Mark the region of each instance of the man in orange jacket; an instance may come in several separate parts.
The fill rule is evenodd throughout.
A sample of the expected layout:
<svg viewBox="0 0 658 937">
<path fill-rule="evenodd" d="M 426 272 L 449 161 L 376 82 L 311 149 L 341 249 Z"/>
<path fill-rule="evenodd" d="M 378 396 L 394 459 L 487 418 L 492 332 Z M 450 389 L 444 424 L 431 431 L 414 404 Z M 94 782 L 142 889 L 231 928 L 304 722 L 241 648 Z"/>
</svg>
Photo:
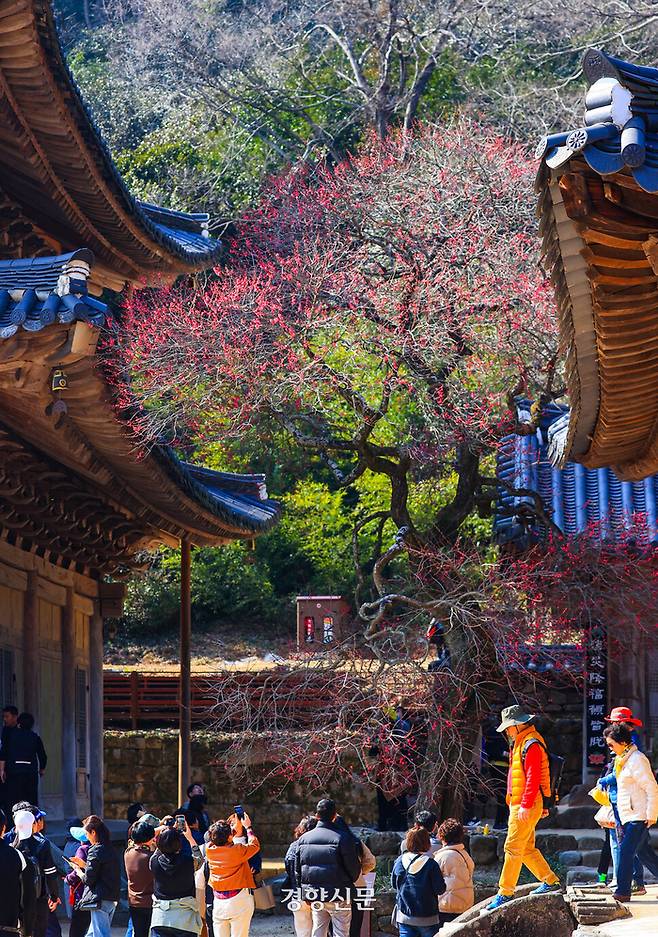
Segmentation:
<svg viewBox="0 0 658 937">
<path fill-rule="evenodd" d="M 540 819 L 549 813 L 544 808 L 544 797 L 550 797 L 550 776 L 548 756 L 544 740 L 533 724 L 536 716 L 527 714 L 521 706 L 515 705 L 503 710 L 501 724 L 496 731 L 506 734 L 510 744 L 510 762 L 506 798 L 510 813 L 504 863 L 499 883 L 499 891 L 486 910 L 495 910 L 513 898 L 522 866 L 526 866 L 541 883 L 532 893 L 541 894 L 560 889 L 559 880 L 535 845 L 535 828 Z"/>
</svg>

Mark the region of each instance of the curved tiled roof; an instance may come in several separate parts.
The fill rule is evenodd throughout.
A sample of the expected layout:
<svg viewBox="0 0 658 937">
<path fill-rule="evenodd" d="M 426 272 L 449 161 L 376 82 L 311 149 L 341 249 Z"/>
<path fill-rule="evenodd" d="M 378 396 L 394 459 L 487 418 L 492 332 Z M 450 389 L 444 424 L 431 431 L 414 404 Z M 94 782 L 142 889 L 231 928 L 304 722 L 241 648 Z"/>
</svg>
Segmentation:
<svg viewBox="0 0 658 937">
<path fill-rule="evenodd" d="M 589 49 L 583 59 L 583 71 L 590 84 L 585 100 L 585 110 L 583 127 L 543 137 L 537 148 L 537 155 L 542 157 L 550 168 L 557 168 L 570 160 L 574 154 L 581 153 L 590 168 L 601 175 L 609 175 L 627 169 L 640 188 L 651 193 L 658 192 L 658 70 L 628 63 L 595 49 Z"/>
<path fill-rule="evenodd" d="M 93 257 L 90 251 L 84 249 L 55 257 L 20 259 L 0 262 L 0 339 L 9 339 L 21 328 L 29 332 L 36 332 L 55 322 L 66 324 L 76 321 L 84 321 L 96 326 L 102 326 L 109 314 L 107 305 L 88 295 L 86 280 Z"/>
<path fill-rule="evenodd" d="M 117 479 L 125 480 L 131 477 L 128 483 L 148 505 L 153 517 L 159 513 L 170 525 L 172 521 L 200 530 L 200 542 L 224 539 L 249 538 L 268 530 L 279 518 L 279 505 L 268 499 L 264 476 L 223 473 L 179 460 L 171 447 L 161 444 L 153 447 L 140 459 L 132 446 L 126 447 L 133 464 L 128 465 L 124 456 L 119 456 L 111 467 Z M 92 326 L 99 326 L 112 317 L 111 308 L 87 294 L 87 280 L 92 270 L 93 256 L 89 250 L 82 249 L 64 255 L 0 261 L 0 338 L 11 338 L 20 327 L 32 332 L 82 321 Z M 81 428 L 91 418 L 89 400 L 94 400 L 108 439 L 109 449 L 116 449 L 119 424 L 103 415 L 104 403 L 99 393 L 87 395 L 83 386 L 89 379 L 87 372 L 71 369 L 71 380 L 60 408 Z M 89 443 L 106 462 L 100 429 L 87 435 Z M 76 386 L 81 389 L 80 413 L 76 404 Z M 198 517 L 193 518 L 186 505 L 194 505 Z M 166 492 L 161 490 L 157 479 L 170 489 Z"/>
<path fill-rule="evenodd" d="M 589 469 L 570 460 L 559 470 L 551 462 L 551 447 L 554 429 L 568 416 L 568 408 L 549 403 L 542 411 L 537 432 L 527 435 L 511 434 L 502 438 L 497 455 L 497 477 L 512 487 L 528 489 L 540 494 L 547 515 L 567 537 L 586 533 L 598 539 L 613 541 L 632 532 L 637 541 L 658 546 L 658 476 L 652 475 L 640 481 L 623 481 L 609 468 Z M 502 545 L 511 543 L 522 550 L 546 533 L 532 512 L 532 499 L 499 486 L 494 523 L 494 535 L 496 542 Z"/>
<path fill-rule="evenodd" d="M 571 407 L 567 429 L 556 442 L 554 453 L 563 466 L 570 457 L 590 468 L 613 466 L 621 479 L 640 480 L 658 471 L 658 173 L 658 70 L 628 64 L 596 50 L 587 50 L 582 67 L 591 84 L 586 94 L 583 125 L 541 139 L 536 155 L 542 160 L 537 181 L 544 262 L 552 277 L 559 309 L 562 342 L 567 354 L 566 371 Z"/>
<path fill-rule="evenodd" d="M 67 66 L 57 35 L 50 0 L 0 0 L 0 34 L 12 39 L 0 44 L 0 184 L 28 219 L 68 250 L 83 242 L 109 270 L 133 282 L 150 282 L 213 265 L 221 253 L 221 244 L 208 236 L 208 216 L 176 212 L 139 202 L 129 193 Z"/>
</svg>

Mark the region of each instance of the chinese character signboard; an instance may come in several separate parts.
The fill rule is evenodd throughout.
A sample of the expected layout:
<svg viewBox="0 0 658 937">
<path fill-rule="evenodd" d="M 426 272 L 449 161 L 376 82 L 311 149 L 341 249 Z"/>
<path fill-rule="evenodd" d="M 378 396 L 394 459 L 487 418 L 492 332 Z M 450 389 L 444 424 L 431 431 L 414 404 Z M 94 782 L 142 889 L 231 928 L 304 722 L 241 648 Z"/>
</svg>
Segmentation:
<svg viewBox="0 0 658 937">
<path fill-rule="evenodd" d="M 586 650 L 585 695 L 585 738 L 586 750 L 585 754 L 586 768 L 588 772 L 598 774 L 609 758 L 609 752 L 602 733 L 606 726 L 605 717 L 607 710 L 608 698 L 607 635 L 605 626 L 597 625 L 592 627 L 587 639 Z"/>
</svg>

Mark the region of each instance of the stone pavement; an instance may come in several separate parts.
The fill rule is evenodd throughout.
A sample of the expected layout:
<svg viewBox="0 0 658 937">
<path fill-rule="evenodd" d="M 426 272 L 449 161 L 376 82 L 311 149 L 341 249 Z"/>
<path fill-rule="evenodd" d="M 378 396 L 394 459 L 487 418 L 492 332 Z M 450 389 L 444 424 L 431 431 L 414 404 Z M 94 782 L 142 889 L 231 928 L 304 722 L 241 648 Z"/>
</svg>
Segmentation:
<svg viewBox="0 0 658 937">
<path fill-rule="evenodd" d="M 249 933 L 249 937 L 294 937 L 294 930 L 292 920 L 292 916 L 275 916 L 271 917 L 263 915 L 258 915 L 253 918 Z M 112 927 L 112 937 L 125 937 L 125 927 Z M 68 931 L 63 927 L 63 937 L 67 937 Z"/>
<path fill-rule="evenodd" d="M 600 925 L 590 930 L 582 929 L 584 937 L 627 937 L 658 937 L 658 885 L 650 885 L 647 889 L 647 895 L 632 899 L 629 906 L 632 914 L 631 918 Z"/>
</svg>

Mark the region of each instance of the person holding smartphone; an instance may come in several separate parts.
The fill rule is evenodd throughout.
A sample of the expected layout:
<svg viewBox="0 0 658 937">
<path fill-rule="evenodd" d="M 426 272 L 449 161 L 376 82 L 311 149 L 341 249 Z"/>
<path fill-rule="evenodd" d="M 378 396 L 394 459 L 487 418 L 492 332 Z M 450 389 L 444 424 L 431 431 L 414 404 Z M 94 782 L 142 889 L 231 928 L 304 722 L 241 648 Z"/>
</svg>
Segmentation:
<svg viewBox="0 0 658 937">
<path fill-rule="evenodd" d="M 112 846 L 110 831 L 101 818 L 95 815 L 91 815 L 83 821 L 83 827 L 90 844 L 86 861 L 75 857 L 69 861 L 79 868 L 84 888 L 83 893 L 77 904 L 78 909 L 90 911 L 90 937 L 111 937 L 111 924 L 120 896 L 120 861 Z"/>
<path fill-rule="evenodd" d="M 175 819 L 171 826 L 162 826 L 157 830 L 155 842 L 156 848 L 148 863 L 153 877 L 153 908 L 150 933 L 152 937 L 188 937 L 201 934 L 202 922 L 197 903 L 195 873 L 201 866 L 203 859 L 200 849 L 194 839 L 185 819 L 182 815 L 179 821 Z M 185 841 L 190 849 L 183 849 Z M 182 825 L 183 829 L 175 828 Z"/>
<path fill-rule="evenodd" d="M 215 822 L 209 829 L 209 842 L 206 848 L 206 858 L 210 885 L 213 891 L 213 928 L 215 937 L 248 937 L 250 924 L 254 911 L 254 899 L 250 889 L 255 889 L 255 881 L 248 861 L 260 851 L 260 843 L 253 831 L 250 818 L 243 808 L 239 808 L 226 820 Z M 243 815 L 238 817 L 237 810 Z"/>
</svg>

